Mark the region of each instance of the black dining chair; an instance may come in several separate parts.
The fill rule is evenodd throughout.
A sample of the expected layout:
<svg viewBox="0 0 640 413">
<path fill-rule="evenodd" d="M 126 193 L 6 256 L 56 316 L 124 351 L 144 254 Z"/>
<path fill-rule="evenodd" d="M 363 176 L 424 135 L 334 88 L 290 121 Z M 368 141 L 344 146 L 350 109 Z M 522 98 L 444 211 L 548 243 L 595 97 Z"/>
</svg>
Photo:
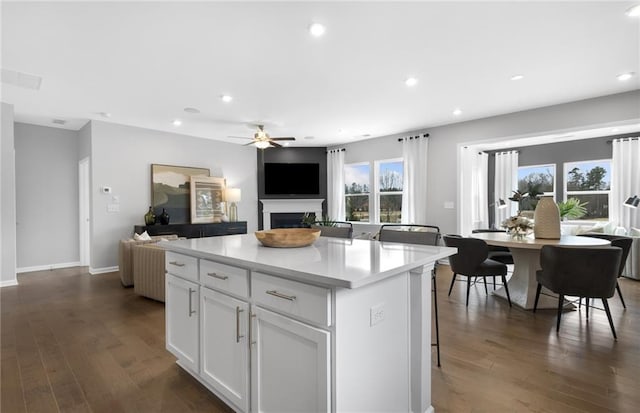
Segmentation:
<svg viewBox="0 0 640 413">
<path fill-rule="evenodd" d="M 538 283 L 533 311 L 536 312 L 539 297 L 543 286 L 550 290 L 558 295 L 557 324 L 556 331 L 559 331 L 565 295 L 584 298 L 601 298 L 614 339 L 617 339 L 616 333 L 607 300 L 614 295 L 622 253 L 622 249 L 618 247 L 580 248 L 544 245 L 540 253 L 540 263 L 541 269 L 536 272 L 536 277 Z"/>
<path fill-rule="evenodd" d="M 428 225 L 408 225 L 386 224 L 381 226 L 378 236 L 379 242 L 396 242 L 405 243 L 438 246 L 441 235 L 439 227 Z M 438 318 L 437 290 L 436 275 L 435 265 L 432 274 L 432 289 L 434 305 L 434 311 L 436 330 L 436 343 L 431 345 L 436 347 L 437 357 L 437 366 L 441 367 L 440 354 L 439 325 Z"/>
<path fill-rule="evenodd" d="M 588 233 L 579 235 L 582 236 L 603 239 L 610 241 L 611 246 L 622 248 L 622 253 L 620 265 L 618 273 L 618 278 L 622 276 L 631 247 L 633 242 L 633 238 L 619 235 L 604 234 L 598 233 Z M 616 280 L 616 289 L 624 309 L 626 309 L 626 305 L 618 282 Z M 587 316 L 588 314 L 588 303 L 587 304 Z"/>
<path fill-rule="evenodd" d="M 458 253 L 449 257 L 449 260 L 453 274 L 452 280 L 448 294 L 451 294 L 457 275 L 467 276 L 466 306 L 468 306 L 469 300 L 469 294 L 472 278 L 482 277 L 484 282 L 485 292 L 488 294 L 486 283 L 486 276 L 500 276 L 505 290 L 510 308 L 512 305 L 506 280 L 507 268 L 506 264 L 493 260 L 488 258 L 489 250 L 488 246 L 485 241 L 473 238 L 465 238 L 458 235 L 449 234 L 443 236 L 444 241 L 446 246 L 458 248 Z"/>
<path fill-rule="evenodd" d="M 318 229 L 321 231 L 320 236 L 326 237 L 345 238 L 349 238 L 349 239 L 353 237 L 353 227 L 352 223 L 348 222 L 337 221 L 333 221 L 331 226 L 326 225 L 322 225 L 323 223 L 319 222 L 315 222 L 311 224 L 311 228 Z"/>
<path fill-rule="evenodd" d="M 508 247 L 488 245 L 489 251 L 488 258 L 508 265 L 513 265 L 514 263 L 513 257 Z M 474 229 L 471 233 L 503 233 L 506 231 L 503 229 Z M 496 285 L 495 280 L 495 276 L 493 276 L 493 287 L 495 291 Z"/>
</svg>

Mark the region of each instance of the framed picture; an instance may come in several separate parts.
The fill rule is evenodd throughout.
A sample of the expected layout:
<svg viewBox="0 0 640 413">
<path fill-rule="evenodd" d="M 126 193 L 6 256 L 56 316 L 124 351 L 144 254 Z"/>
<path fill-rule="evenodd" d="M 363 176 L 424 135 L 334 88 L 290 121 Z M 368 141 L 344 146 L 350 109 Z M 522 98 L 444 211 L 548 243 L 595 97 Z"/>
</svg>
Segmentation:
<svg viewBox="0 0 640 413">
<path fill-rule="evenodd" d="M 225 179 L 216 177 L 195 177 L 191 177 L 190 187 L 191 223 L 204 223 L 221 222 L 224 211 L 224 207 L 223 196 L 225 188 Z"/>
<path fill-rule="evenodd" d="M 170 217 L 170 223 L 190 223 L 190 182 L 192 176 L 203 176 L 208 177 L 210 172 L 208 168 L 198 168 L 155 164 L 151 164 L 151 170 L 152 192 L 152 205 L 155 215 L 159 216 L 164 208 Z"/>
</svg>

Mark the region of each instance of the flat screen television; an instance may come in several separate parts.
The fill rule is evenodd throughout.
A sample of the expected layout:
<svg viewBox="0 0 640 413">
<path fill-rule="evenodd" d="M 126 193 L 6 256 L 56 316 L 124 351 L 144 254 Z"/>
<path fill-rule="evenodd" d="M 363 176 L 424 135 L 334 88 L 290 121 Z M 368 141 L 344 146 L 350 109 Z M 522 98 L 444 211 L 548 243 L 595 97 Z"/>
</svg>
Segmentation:
<svg viewBox="0 0 640 413">
<path fill-rule="evenodd" d="M 319 195 L 320 191 L 319 186 L 319 163 L 265 163 L 265 195 Z"/>
</svg>

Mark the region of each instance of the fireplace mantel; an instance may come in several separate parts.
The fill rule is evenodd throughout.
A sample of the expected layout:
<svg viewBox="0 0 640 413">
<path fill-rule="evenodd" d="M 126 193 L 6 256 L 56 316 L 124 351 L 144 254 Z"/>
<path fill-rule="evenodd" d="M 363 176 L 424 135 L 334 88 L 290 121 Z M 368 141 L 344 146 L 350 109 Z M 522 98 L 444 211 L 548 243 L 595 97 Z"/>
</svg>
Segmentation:
<svg viewBox="0 0 640 413">
<path fill-rule="evenodd" d="M 325 199 L 261 199 L 260 201 L 263 206 L 263 229 L 266 230 L 271 229 L 271 213 L 305 213 L 307 212 L 314 213 L 316 217 L 322 217 L 322 203 Z"/>
</svg>

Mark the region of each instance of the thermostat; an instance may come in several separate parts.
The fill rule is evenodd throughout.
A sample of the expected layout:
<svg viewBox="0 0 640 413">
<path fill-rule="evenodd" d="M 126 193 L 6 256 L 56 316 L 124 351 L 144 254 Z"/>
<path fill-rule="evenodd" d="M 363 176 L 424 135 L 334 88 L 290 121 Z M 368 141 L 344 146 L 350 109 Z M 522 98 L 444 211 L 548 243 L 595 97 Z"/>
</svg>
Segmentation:
<svg viewBox="0 0 640 413">
<path fill-rule="evenodd" d="M 106 194 L 110 194 L 112 190 L 111 187 L 107 186 L 103 186 L 105 187 L 102 187 L 102 193 Z"/>
</svg>

